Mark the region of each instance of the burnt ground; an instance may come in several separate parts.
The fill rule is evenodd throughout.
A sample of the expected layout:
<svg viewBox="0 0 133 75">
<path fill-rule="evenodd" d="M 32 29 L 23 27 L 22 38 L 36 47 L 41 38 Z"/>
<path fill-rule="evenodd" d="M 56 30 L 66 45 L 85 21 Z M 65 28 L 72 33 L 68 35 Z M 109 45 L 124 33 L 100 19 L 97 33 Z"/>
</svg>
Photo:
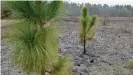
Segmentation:
<svg viewBox="0 0 133 75">
<path fill-rule="evenodd" d="M 87 55 L 82 55 L 83 49 L 83 47 L 79 40 L 79 23 L 71 22 L 63 22 L 62 27 L 63 33 L 60 37 L 60 40 L 61 50 L 63 54 L 70 54 L 72 57 L 73 69 L 74 75 L 130 75 L 130 74 L 127 69 L 123 68 L 124 63 L 130 58 L 132 58 L 133 54 L 133 22 L 128 22 L 118 21 L 116 22 L 112 21 L 103 26 L 102 23 L 98 23 L 96 30 L 96 34 L 92 40 L 88 41 L 86 48 L 87 48 Z"/>
<path fill-rule="evenodd" d="M 66 54 L 70 55 L 72 59 L 73 71 L 73 75 L 132 75 L 128 69 L 124 68 L 124 63 L 129 59 L 133 57 L 133 22 L 120 21 L 114 22 L 114 21 L 107 23 L 109 24 L 104 25 L 100 22 L 97 24 L 96 33 L 93 39 L 87 42 L 86 48 L 87 50 L 87 54 L 82 56 L 83 48 L 81 43 L 80 45 L 78 29 L 79 25 L 79 22 L 68 22 L 62 21 L 60 25 L 59 26 L 61 30 L 61 33 L 59 37 L 60 49 L 60 54 L 64 55 Z M 2 57 L 1 61 L 2 75 L 25 75 L 20 71 L 13 65 L 11 63 L 9 59 L 9 54 L 11 50 L 10 49 L 7 45 L 7 44 L 6 40 L 2 39 L 1 46 L 1 53 Z M 8 31 L 4 28 L 3 27 L 2 32 L 5 30 Z"/>
</svg>

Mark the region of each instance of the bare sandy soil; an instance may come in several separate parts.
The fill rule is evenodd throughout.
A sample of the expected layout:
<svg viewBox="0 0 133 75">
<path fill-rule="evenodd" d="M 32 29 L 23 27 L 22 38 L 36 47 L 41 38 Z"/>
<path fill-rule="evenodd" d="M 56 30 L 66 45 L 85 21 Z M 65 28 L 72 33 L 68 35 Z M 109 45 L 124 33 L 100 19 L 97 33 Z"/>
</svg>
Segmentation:
<svg viewBox="0 0 133 75">
<path fill-rule="evenodd" d="M 87 42 L 86 49 L 87 47 L 87 55 L 82 55 L 83 49 L 82 44 L 80 44 L 78 36 L 79 36 L 78 32 L 79 22 L 68 22 L 62 21 L 60 25 L 61 33 L 59 36 L 60 50 L 60 54 L 65 55 L 65 54 L 69 54 L 72 58 L 73 70 L 73 75 L 132 75 L 128 69 L 124 68 L 124 64 L 128 59 L 133 57 L 133 22 L 119 21 L 112 21 L 108 22 L 108 24 L 103 26 L 102 23 L 99 22 L 97 25 L 96 34 L 92 40 Z M 20 71 L 15 67 L 15 66 L 11 64 L 9 56 L 9 54 L 11 50 L 7 45 L 7 44 L 6 40 L 2 39 L 2 53 L 1 51 L 2 59 L 2 75 L 25 75 Z M 2 28 L 2 32 L 7 31 L 5 27 L 3 30 Z"/>
</svg>

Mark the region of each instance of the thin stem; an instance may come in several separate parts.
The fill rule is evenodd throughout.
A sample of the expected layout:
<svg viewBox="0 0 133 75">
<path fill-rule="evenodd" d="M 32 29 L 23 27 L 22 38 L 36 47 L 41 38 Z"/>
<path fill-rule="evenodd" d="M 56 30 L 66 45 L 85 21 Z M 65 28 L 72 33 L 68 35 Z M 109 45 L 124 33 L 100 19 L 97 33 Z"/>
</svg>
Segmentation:
<svg viewBox="0 0 133 75">
<path fill-rule="evenodd" d="M 45 75 L 45 72 L 42 68 L 41 73 L 41 75 Z"/>
<path fill-rule="evenodd" d="M 84 33 L 84 45 L 83 43 L 84 47 L 84 51 L 83 54 L 86 54 L 86 50 L 85 45 L 86 47 L 86 42 L 85 37 L 86 37 Z"/>
</svg>

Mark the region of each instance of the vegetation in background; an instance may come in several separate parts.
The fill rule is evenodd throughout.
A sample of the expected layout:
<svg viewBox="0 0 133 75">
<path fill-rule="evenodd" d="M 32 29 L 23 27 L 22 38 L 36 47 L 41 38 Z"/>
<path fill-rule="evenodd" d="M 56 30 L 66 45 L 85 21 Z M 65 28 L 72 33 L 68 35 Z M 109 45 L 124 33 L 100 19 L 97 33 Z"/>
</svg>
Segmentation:
<svg viewBox="0 0 133 75">
<path fill-rule="evenodd" d="M 102 5 L 103 4 L 93 4 L 87 3 L 83 4 L 73 3 L 64 2 L 64 6 L 69 12 L 69 16 L 75 16 L 73 17 L 80 16 L 80 10 L 84 4 L 88 9 L 89 7 L 89 11 L 87 11 L 91 14 L 90 15 L 98 14 L 96 15 L 104 17 L 102 16 L 120 17 L 131 17 L 132 16 L 133 18 L 133 12 L 132 14 L 133 10 L 133 6 L 129 5 L 114 5 L 110 6 L 106 4 Z"/>
<path fill-rule="evenodd" d="M 83 7 L 82 11 L 81 24 L 80 36 L 80 40 L 82 44 L 83 42 L 84 52 L 82 53 L 86 54 L 86 50 L 85 45 L 86 47 L 86 41 L 92 39 L 92 37 L 93 37 L 95 33 L 94 28 L 93 28 L 96 23 L 97 19 L 97 17 L 96 16 L 92 16 L 88 15 L 88 11 L 86 7 Z"/>
<path fill-rule="evenodd" d="M 132 14 L 133 10 L 133 6 L 129 5 L 116 5 L 110 6 L 106 4 L 103 5 L 99 4 L 95 4 L 85 3 L 85 6 L 90 9 L 89 10 L 90 15 L 98 14 L 96 15 L 100 16 L 104 16 L 119 17 L 131 17 L 132 16 L 133 18 L 133 12 Z M 68 12 L 69 16 L 80 16 L 80 10 L 83 5 L 83 4 L 72 3 L 64 2 L 63 1 L 65 9 L 68 10 L 69 14 Z M 1 2 L 2 10 L 10 11 L 7 6 L 7 4 L 3 1 Z M 3 13 L 2 14 L 3 16 Z"/>
<path fill-rule="evenodd" d="M 37 75 L 48 75 L 46 74 L 55 75 L 71 75 L 71 70 L 70 66 L 71 66 L 68 60 L 69 60 L 66 56 L 62 57 L 58 55 L 58 41 L 56 40 L 57 38 L 56 27 L 53 26 L 53 22 L 58 15 L 60 11 L 61 5 L 62 7 L 62 2 L 60 1 L 54 1 L 50 2 L 46 1 L 15 1 L 13 2 L 9 2 L 9 4 L 14 13 L 15 11 L 17 15 L 17 17 L 21 17 L 23 20 L 18 24 L 13 27 L 10 37 L 10 41 L 13 46 L 12 56 L 12 60 L 17 67 L 18 67 L 27 74 L 37 73 Z"/>
</svg>

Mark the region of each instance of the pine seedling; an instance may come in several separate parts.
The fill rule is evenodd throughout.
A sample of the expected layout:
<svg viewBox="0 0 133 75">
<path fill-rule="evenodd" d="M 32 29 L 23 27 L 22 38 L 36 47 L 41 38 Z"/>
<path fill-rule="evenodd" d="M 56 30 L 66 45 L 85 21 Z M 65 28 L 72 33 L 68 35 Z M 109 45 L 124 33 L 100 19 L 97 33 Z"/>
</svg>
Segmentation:
<svg viewBox="0 0 133 75">
<path fill-rule="evenodd" d="M 70 75 L 71 73 L 71 71 L 69 65 L 70 65 L 68 61 L 65 57 L 60 57 L 58 54 L 58 47 L 57 35 L 55 27 L 54 27 L 51 25 L 47 27 L 43 27 L 49 23 L 54 19 L 57 17 L 59 9 L 60 9 L 60 4 L 63 2 L 59 1 L 54 1 L 50 2 L 44 1 L 45 2 L 39 1 L 16 1 L 14 2 L 9 2 L 12 4 L 10 4 L 13 10 L 13 11 L 17 12 L 18 16 L 22 18 L 23 19 L 22 22 L 16 25 L 12 28 L 12 31 L 10 37 L 11 37 L 10 41 L 13 46 L 12 51 L 12 62 L 19 68 L 24 72 L 29 75 L 33 73 L 36 73 L 36 75 L 47 75 L 47 73 L 51 75 Z"/>
<path fill-rule="evenodd" d="M 83 51 L 84 49 L 83 53 L 86 54 L 86 47 L 85 49 L 86 45 L 86 41 L 89 40 L 91 40 L 93 37 L 95 32 L 94 31 L 94 25 L 96 24 L 97 18 L 96 16 L 92 16 L 88 15 L 88 11 L 86 7 L 83 7 L 82 11 L 81 22 L 81 26 L 80 30 L 81 28 L 80 33 L 80 40 L 82 44 L 83 42 L 83 49 L 84 47 Z"/>
</svg>

